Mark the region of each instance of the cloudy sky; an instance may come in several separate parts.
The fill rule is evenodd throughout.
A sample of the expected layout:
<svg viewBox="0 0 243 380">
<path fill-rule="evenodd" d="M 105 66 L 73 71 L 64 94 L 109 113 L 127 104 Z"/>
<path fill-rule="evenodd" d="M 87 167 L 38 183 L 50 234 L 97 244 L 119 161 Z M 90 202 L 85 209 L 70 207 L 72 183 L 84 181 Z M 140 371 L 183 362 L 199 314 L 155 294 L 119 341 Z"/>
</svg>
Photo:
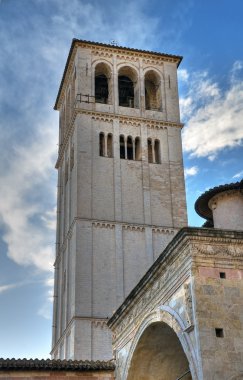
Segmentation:
<svg viewBox="0 0 243 380">
<path fill-rule="evenodd" d="M 54 168 L 57 153 L 58 113 L 52 110 L 72 38 L 76 38 L 109 43 L 115 38 L 119 45 L 182 55 L 184 59 L 179 69 L 181 116 L 184 123 L 183 140 L 189 224 L 200 226 L 203 221 L 194 214 L 194 201 L 204 190 L 216 185 L 240 180 L 243 176 L 243 28 L 242 24 L 243 4 L 241 0 L 142 0 L 138 1 L 80 0 L 0 0 L 0 44 L 1 48 L 0 71 L 0 147 L 1 151 L 0 174 L 0 357 L 48 357 L 51 344 L 52 282 L 55 235 L 56 175 Z"/>
</svg>

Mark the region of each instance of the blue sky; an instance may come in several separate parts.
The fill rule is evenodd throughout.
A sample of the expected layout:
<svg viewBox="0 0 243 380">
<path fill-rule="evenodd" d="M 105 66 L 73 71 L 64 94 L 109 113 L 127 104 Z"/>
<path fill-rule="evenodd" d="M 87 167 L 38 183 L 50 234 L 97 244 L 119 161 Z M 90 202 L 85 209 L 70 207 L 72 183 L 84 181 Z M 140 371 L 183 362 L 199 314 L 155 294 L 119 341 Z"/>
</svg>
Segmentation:
<svg viewBox="0 0 243 380">
<path fill-rule="evenodd" d="M 108 43 L 115 38 L 120 45 L 175 54 L 185 56 L 179 70 L 179 86 L 181 102 L 181 118 L 184 123 L 183 140 L 189 225 L 201 225 L 203 221 L 194 214 L 194 202 L 203 191 L 216 185 L 240 180 L 243 176 L 243 60 L 242 25 L 243 4 L 241 0 L 154 0 L 130 1 L 36 0 L 0 0 L 0 43 L 1 49 L 0 72 L 0 147 L 1 151 L 0 174 L 0 357 L 48 357 L 51 344 L 52 285 L 53 281 L 52 263 L 54 259 L 55 235 L 56 173 L 54 169 L 57 152 L 58 113 L 52 110 L 72 38 L 78 38 Z"/>
</svg>

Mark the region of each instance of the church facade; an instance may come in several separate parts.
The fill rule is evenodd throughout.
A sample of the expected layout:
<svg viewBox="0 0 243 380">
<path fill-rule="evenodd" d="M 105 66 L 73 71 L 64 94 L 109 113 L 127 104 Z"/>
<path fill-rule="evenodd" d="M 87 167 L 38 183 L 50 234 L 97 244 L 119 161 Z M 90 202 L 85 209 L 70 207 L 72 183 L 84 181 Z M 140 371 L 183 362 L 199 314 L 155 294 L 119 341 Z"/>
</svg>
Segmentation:
<svg viewBox="0 0 243 380">
<path fill-rule="evenodd" d="M 56 166 L 58 170 L 58 195 L 57 248 L 55 266 L 55 284 L 52 357 L 63 359 L 107 360 L 112 358 L 111 333 L 107 326 L 107 320 L 119 306 L 180 228 L 187 225 L 181 141 L 181 129 L 177 82 L 177 69 L 182 57 L 77 40 L 73 40 L 60 87 L 55 107 L 60 112 L 59 143 L 59 152 Z"/>
</svg>

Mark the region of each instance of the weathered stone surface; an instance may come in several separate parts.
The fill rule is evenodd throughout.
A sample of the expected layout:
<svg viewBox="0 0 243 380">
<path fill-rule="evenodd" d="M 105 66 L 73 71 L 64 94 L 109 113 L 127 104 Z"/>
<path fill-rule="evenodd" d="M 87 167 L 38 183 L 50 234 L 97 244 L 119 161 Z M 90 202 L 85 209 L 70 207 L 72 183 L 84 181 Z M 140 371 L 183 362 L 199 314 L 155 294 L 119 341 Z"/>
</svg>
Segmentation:
<svg viewBox="0 0 243 380">
<path fill-rule="evenodd" d="M 109 360 L 112 356 L 111 333 L 105 322 L 118 307 L 181 227 L 187 224 L 181 142 L 181 134 L 177 82 L 177 67 L 182 57 L 171 56 L 78 41 L 73 42 L 55 108 L 60 112 L 59 154 L 56 166 L 58 170 L 58 195 L 57 246 L 55 285 L 52 358 L 91 359 Z M 134 107 L 120 105 L 118 83 L 120 74 L 130 76 L 134 89 Z M 108 83 L 108 97 L 103 103 L 95 98 L 95 77 L 102 74 L 106 75 Z M 149 108 L 145 88 L 149 80 L 155 80 L 154 95 L 150 97 Z M 120 135 L 124 136 L 125 158 L 120 158 Z M 127 159 L 129 140 L 133 145 L 133 159 Z M 136 138 L 140 143 L 139 155 L 135 148 Z M 151 143 L 151 158 L 148 153 L 148 138 Z M 108 146 L 108 136 L 112 136 L 112 145 Z M 101 133 L 104 141 L 100 143 Z M 156 142 L 160 145 L 156 150 Z M 151 92 L 152 85 L 147 90 Z"/>
<path fill-rule="evenodd" d="M 151 379 L 164 378 L 168 380 L 176 378 L 174 372 L 166 370 L 166 364 L 171 368 L 176 368 L 177 348 L 178 343 L 184 354 L 184 362 L 189 364 L 192 379 L 209 380 L 224 380 L 242 378 L 243 336 L 242 299 L 243 286 L 241 276 L 243 265 L 243 232 L 186 228 L 180 231 L 116 312 L 108 323 L 113 332 L 113 342 L 116 355 L 117 371 L 117 379 L 141 378 L 137 358 L 144 362 L 143 372 Z M 175 354 L 170 357 L 166 354 L 166 347 L 170 347 L 171 341 L 164 347 L 156 344 L 152 347 L 154 358 L 158 355 L 159 359 L 152 371 L 146 359 L 146 351 L 151 341 L 145 339 L 149 330 L 154 324 L 170 327 L 178 337 L 173 346 Z M 120 365 L 120 353 L 122 353 L 122 360 Z M 222 279 L 221 273 L 226 274 Z M 160 338 L 165 340 L 165 335 Z"/>
</svg>

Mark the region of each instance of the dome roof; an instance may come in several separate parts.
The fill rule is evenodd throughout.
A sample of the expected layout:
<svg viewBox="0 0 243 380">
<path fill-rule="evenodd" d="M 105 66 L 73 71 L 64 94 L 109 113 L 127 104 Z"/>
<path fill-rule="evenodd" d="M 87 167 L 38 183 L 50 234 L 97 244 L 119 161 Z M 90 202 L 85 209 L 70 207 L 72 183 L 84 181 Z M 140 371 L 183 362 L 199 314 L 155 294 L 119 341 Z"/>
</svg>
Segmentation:
<svg viewBox="0 0 243 380">
<path fill-rule="evenodd" d="M 243 188 L 243 179 L 239 182 L 222 185 L 212 188 L 205 192 L 199 197 L 195 203 L 195 210 L 199 216 L 200 216 L 208 220 L 213 220 L 212 210 L 210 209 L 208 204 L 211 198 L 217 194 L 227 191 L 232 190 L 242 190 Z"/>
</svg>

